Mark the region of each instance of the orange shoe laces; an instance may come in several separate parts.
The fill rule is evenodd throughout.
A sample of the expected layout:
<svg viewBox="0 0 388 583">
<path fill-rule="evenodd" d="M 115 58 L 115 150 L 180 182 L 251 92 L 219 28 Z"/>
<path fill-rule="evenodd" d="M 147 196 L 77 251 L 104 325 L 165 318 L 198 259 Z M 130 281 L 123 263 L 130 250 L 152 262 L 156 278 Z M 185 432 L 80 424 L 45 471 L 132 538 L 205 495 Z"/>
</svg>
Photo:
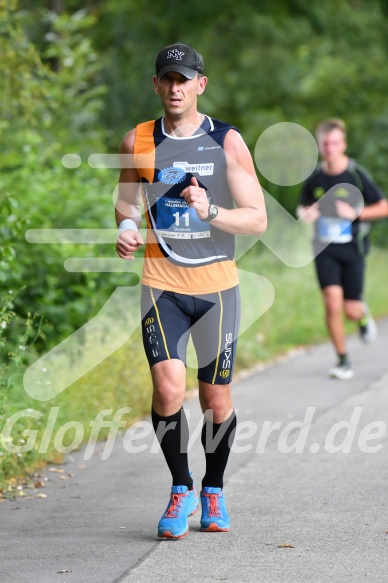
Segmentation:
<svg viewBox="0 0 388 583">
<path fill-rule="evenodd" d="M 165 513 L 165 518 L 177 518 L 181 507 L 182 498 L 186 496 L 186 493 L 183 493 L 179 494 L 172 494 L 171 497 L 171 501 L 170 505 Z"/>
<path fill-rule="evenodd" d="M 220 495 L 218 494 L 209 494 L 205 493 L 204 495 L 209 499 L 209 516 L 221 517 L 221 511 L 220 513 L 219 503 Z"/>
</svg>

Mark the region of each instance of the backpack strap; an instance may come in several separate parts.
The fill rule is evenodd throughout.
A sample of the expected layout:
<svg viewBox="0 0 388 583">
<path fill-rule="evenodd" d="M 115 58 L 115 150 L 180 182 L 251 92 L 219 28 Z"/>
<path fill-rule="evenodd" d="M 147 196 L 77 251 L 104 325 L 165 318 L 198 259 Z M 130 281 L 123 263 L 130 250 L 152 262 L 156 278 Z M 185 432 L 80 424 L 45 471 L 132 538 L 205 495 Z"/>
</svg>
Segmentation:
<svg viewBox="0 0 388 583">
<path fill-rule="evenodd" d="M 363 194 L 363 190 L 364 188 L 362 180 L 358 170 L 358 166 L 355 160 L 351 158 L 349 160 L 347 171 L 348 170 L 355 180 L 357 188 L 359 189 L 362 194 Z"/>
<path fill-rule="evenodd" d="M 369 233 L 371 229 L 371 223 L 367 221 L 360 221 L 358 227 L 358 231 L 357 242 L 358 250 L 360 255 L 364 255 L 364 239 Z M 349 161 L 348 170 L 355 180 L 357 187 L 363 195 L 364 186 L 359 172 L 357 163 L 354 159 L 350 158 Z"/>
</svg>

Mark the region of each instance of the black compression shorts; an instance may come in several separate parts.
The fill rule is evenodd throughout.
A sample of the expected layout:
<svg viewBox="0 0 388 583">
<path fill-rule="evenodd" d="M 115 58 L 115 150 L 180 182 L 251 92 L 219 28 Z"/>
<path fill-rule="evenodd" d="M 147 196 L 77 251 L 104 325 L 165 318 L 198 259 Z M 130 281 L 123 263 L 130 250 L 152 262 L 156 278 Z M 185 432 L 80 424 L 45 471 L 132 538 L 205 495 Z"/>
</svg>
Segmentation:
<svg viewBox="0 0 388 583">
<path fill-rule="evenodd" d="M 364 271 L 365 263 L 364 256 L 342 244 L 336 244 L 334 248 L 331 244 L 315 258 L 315 263 L 317 275 L 321 289 L 331 285 L 337 285 L 343 287 L 344 299 L 349 300 L 361 300 L 363 292 Z"/>
<path fill-rule="evenodd" d="M 171 359 L 180 359 L 185 365 L 187 344 L 191 333 L 198 360 L 198 379 L 211 384 L 226 384 L 231 383 L 240 321 L 240 299 L 238 286 L 224 291 L 194 296 L 142 286 L 142 331 L 144 348 L 150 367 L 159 362 Z"/>
</svg>

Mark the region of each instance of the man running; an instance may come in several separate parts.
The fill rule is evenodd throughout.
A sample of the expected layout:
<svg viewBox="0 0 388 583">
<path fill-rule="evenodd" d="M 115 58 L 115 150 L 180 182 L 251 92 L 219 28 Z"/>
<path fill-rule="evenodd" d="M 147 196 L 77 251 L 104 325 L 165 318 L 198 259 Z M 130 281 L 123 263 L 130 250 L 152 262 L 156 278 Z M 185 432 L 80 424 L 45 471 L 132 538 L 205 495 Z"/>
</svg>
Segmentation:
<svg viewBox="0 0 388 583">
<path fill-rule="evenodd" d="M 330 376 L 342 380 L 351 379 L 354 375 L 347 353 L 345 332 L 342 314 L 344 312 L 347 318 L 358 322 L 361 338 L 366 342 L 371 342 L 376 337 L 376 326 L 362 297 L 365 267 L 365 257 L 369 247 L 369 221 L 388 216 L 388 203 L 367 172 L 345 154 L 347 148 L 345 123 L 339 119 L 329 119 L 319 124 L 316 134 L 322 161 L 304 185 L 297 214 L 303 221 L 315 223 L 314 247 L 316 272 L 322 291 L 326 315 L 326 325 L 338 356 L 338 363 L 329 372 Z M 364 206 L 360 213 L 358 197 L 354 195 L 355 187 L 360 191 L 364 200 Z M 327 244 L 328 239 L 334 231 L 339 234 L 333 242 Z M 321 200 L 324 193 L 328 194 Z"/>
<path fill-rule="evenodd" d="M 223 478 L 237 423 L 232 401 L 231 385 L 240 315 L 238 277 L 234 256 L 234 234 L 261 236 L 267 226 L 263 196 L 248 149 L 236 128 L 197 111 L 197 99 L 205 90 L 207 82 L 202 56 L 188 44 L 176 43 L 161 49 L 156 60 L 156 74 L 153 78 L 154 90 L 161 100 L 165 115 L 158 120 L 142 123 L 125 135 L 120 146 L 120 154 L 133 156 L 135 168 L 129 168 L 122 164 L 116 213 L 119 234 L 116 249 L 121 258 L 131 260 L 144 242 L 138 229 L 141 223 L 140 203 L 143 198 L 147 227 L 142 285 L 142 327 L 144 348 L 149 362 L 153 385 L 152 422 L 172 477 L 171 495 L 166 510 L 159 521 L 158 536 L 179 539 L 188 533 L 188 516 L 196 510 L 198 500 L 188 463 L 188 424 L 183 405 L 186 382 L 186 346 L 191 332 L 198 359 L 199 398 L 204 417 L 201 441 L 205 451 L 206 471 L 202 481 L 201 501 L 202 505 L 201 531 L 229 531 L 230 523 L 223 492 Z"/>
</svg>

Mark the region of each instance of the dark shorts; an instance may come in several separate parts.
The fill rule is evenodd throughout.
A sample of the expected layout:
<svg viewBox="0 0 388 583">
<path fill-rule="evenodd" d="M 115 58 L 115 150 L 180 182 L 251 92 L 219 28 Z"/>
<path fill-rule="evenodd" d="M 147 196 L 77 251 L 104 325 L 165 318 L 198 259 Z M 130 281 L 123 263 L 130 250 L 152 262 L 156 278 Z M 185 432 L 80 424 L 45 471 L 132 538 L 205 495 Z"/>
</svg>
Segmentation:
<svg viewBox="0 0 388 583">
<path fill-rule="evenodd" d="M 330 245 L 315 257 L 315 263 L 317 275 L 321 289 L 333 285 L 337 285 L 343 287 L 344 299 L 351 300 L 362 300 L 365 263 L 364 256 L 357 253 L 357 251 L 344 245 L 337 244 L 335 245 Z"/>
<path fill-rule="evenodd" d="M 198 379 L 211 384 L 229 384 L 232 379 L 234 362 L 240 321 L 240 302 L 239 287 L 209 294 L 193 296 L 143 286 L 141 303 L 143 344 L 150 367 L 159 362 L 171 359 L 179 359 L 186 365 L 186 351 L 190 333 L 196 351 L 198 362 Z"/>
</svg>

